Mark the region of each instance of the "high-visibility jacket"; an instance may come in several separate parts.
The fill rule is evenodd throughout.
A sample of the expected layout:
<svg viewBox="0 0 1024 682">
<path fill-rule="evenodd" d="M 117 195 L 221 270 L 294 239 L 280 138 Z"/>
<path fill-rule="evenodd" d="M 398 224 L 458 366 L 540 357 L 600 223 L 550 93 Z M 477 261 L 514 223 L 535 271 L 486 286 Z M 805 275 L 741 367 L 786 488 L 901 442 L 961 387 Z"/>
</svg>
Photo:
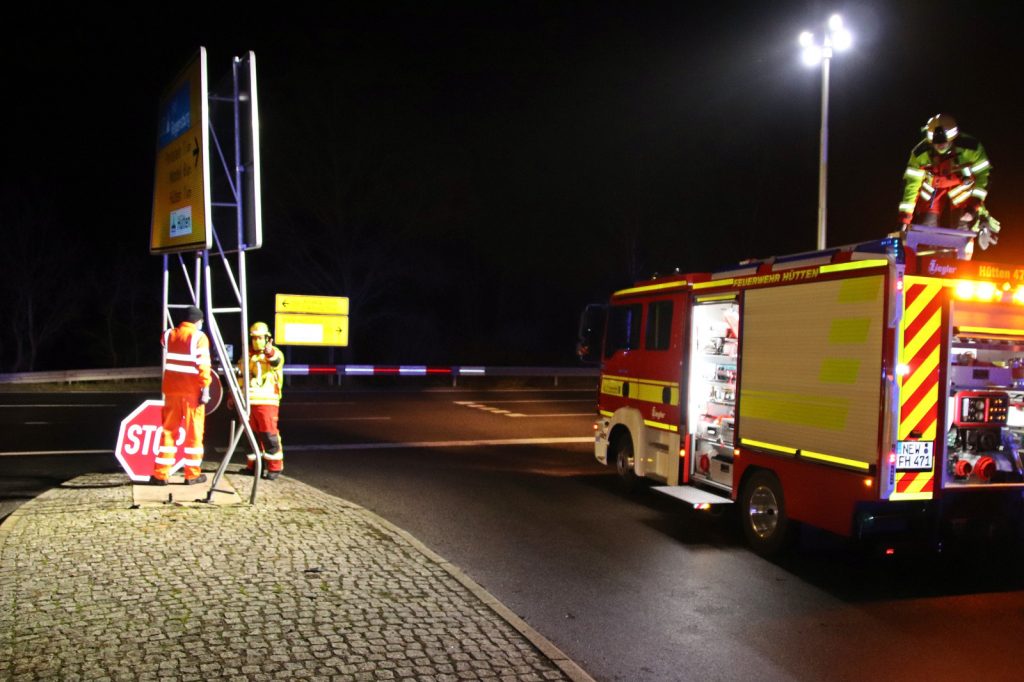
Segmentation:
<svg viewBox="0 0 1024 682">
<path fill-rule="evenodd" d="M 927 140 L 923 140 L 912 150 L 904 175 L 904 192 L 899 208 L 903 222 L 909 225 L 919 201 L 929 204 L 939 191 L 946 190 L 948 199 L 953 208 L 979 207 L 986 200 L 991 164 L 981 143 L 973 137 L 962 134 L 956 138 L 950 151 L 942 155 L 938 154 Z"/>
<path fill-rule="evenodd" d="M 284 354 L 275 345 L 269 358 L 264 352 L 250 352 L 249 359 L 249 393 L 250 405 L 270 405 L 279 406 L 284 382 Z M 241 370 L 241 358 L 239 364 Z"/>
<path fill-rule="evenodd" d="M 166 351 L 162 384 L 162 391 L 165 396 L 186 396 L 198 398 L 202 390 L 212 383 L 210 347 L 208 337 L 191 322 L 183 321 L 176 328 L 165 330 L 162 341 Z"/>
</svg>

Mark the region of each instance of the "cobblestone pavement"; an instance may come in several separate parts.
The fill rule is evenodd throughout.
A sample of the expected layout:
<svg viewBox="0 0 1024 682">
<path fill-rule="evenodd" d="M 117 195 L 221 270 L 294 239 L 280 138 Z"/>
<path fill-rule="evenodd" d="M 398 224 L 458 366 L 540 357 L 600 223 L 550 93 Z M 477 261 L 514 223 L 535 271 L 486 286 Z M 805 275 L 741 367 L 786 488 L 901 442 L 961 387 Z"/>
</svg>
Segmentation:
<svg viewBox="0 0 1024 682">
<path fill-rule="evenodd" d="M 21 506 L 0 527 L 0 680 L 411 680 L 440 682 L 462 680 L 589 680 L 588 675 L 461 572 L 402 531 L 364 509 L 286 477 L 260 484 L 257 504 L 228 507 L 167 505 L 132 509 L 132 487 L 121 473 L 81 476 Z M 243 500 L 249 500 L 252 478 L 227 474 Z"/>
</svg>

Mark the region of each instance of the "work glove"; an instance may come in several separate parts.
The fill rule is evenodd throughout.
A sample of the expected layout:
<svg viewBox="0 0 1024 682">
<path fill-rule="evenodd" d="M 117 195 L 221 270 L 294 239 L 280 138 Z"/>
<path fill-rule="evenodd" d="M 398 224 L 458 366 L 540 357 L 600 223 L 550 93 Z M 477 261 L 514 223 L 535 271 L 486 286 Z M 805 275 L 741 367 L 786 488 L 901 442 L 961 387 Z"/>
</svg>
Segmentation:
<svg viewBox="0 0 1024 682">
<path fill-rule="evenodd" d="M 199 399 L 200 404 L 205 405 L 209 403 L 211 398 L 210 394 L 210 390 L 208 386 L 207 386 L 202 389 Z"/>
<path fill-rule="evenodd" d="M 978 234 L 976 241 L 982 250 L 986 250 L 990 246 L 998 243 L 998 237 L 986 226 L 982 227 Z"/>
<path fill-rule="evenodd" d="M 976 219 L 975 215 L 969 211 L 965 211 L 960 217 L 958 223 L 958 229 L 965 230 L 970 230 L 974 224 Z"/>
</svg>

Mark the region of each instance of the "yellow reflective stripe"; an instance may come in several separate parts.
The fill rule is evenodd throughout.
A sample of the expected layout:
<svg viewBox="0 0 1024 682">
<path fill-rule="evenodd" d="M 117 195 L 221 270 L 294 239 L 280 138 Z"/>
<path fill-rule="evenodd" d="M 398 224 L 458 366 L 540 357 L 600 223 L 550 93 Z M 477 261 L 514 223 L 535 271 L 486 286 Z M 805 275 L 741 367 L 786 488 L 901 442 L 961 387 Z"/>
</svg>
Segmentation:
<svg viewBox="0 0 1024 682">
<path fill-rule="evenodd" d="M 915 393 L 920 386 L 931 374 L 936 369 L 938 365 L 940 349 L 936 347 L 915 371 L 912 375 L 905 376 L 901 389 L 904 398 L 908 398 Z"/>
<path fill-rule="evenodd" d="M 897 493 L 895 492 L 890 495 L 889 499 L 893 501 L 899 500 L 906 501 L 912 501 L 929 500 L 933 498 L 933 493 L 929 492 L 923 493 Z"/>
<path fill-rule="evenodd" d="M 777 445 L 761 441 L 750 439 L 742 438 L 741 443 L 749 446 L 781 452 L 786 454 L 795 455 L 797 451 L 796 449 L 785 446 Z"/>
<path fill-rule="evenodd" d="M 670 282 L 658 284 L 644 285 L 618 291 L 613 294 L 613 296 L 621 296 L 647 292 L 681 288 L 686 288 L 689 282 L 683 281 Z"/>
<path fill-rule="evenodd" d="M 861 361 L 857 359 L 831 358 L 827 358 L 823 360 L 819 373 L 818 381 L 822 383 L 841 384 L 852 384 L 856 383 L 859 373 Z"/>
<path fill-rule="evenodd" d="M 734 281 L 733 277 L 724 279 L 707 281 L 693 284 L 692 288 L 696 290 L 701 289 L 733 285 Z"/>
<path fill-rule="evenodd" d="M 665 424 L 653 421 L 648 420 L 644 420 L 644 424 L 649 427 L 674 432 L 678 431 L 678 427 L 674 425 Z"/>
<path fill-rule="evenodd" d="M 841 431 L 845 429 L 850 408 L 849 399 L 832 396 L 749 390 L 741 390 L 742 413 L 744 418 L 759 419 L 780 424 L 794 424 L 817 427 L 834 431 Z"/>
<path fill-rule="evenodd" d="M 732 293 L 728 293 L 726 294 L 720 294 L 697 296 L 695 301 L 699 303 L 714 301 L 731 300 L 736 298 L 738 294 Z"/>
<path fill-rule="evenodd" d="M 922 169 L 917 168 L 913 167 L 907 167 L 905 171 L 905 176 L 916 178 L 924 177 L 925 173 Z"/>
<path fill-rule="evenodd" d="M 1024 329 L 1014 329 L 1002 328 L 982 327 L 962 326 L 957 328 L 960 332 L 971 333 L 979 333 L 994 334 L 1008 336 L 1024 336 Z"/>
<path fill-rule="evenodd" d="M 981 161 L 970 167 L 970 169 L 973 173 L 977 173 L 987 168 L 991 165 L 988 159 Z"/>
<path fill-rule="evenodd" d="M 942 310 L 938 308 L 932 316 L 909 342 L 905 342 L 904 355 L 904 362 L 908 362 L 915 357 L 922 347 L 934 338 L 940 327 Z M 908 315 L 906 319 L 910 320 L 915 319 Z"/>
<path fill-rule="evenodd" d="M 908 323 L 918 317 L 923 309 L 941 292 L 944 283 L 929 283 L 921 294 L 917 298 L 910 307 L 905 309 L 904 320 Z M 955 286 L 957 282 L 951 282 L 948 286 Z"/>
<path fill-rule="evenodd" d="M 906 213 L 912 213 L 916 207 L 916 203 L 901 203 L 899 207 L 899 211 Z"/>
<path fill-rule="evenodd" d="M 615 413 L 608 411 L 604 410 L 600 410 L 599 413 L 602 416 L 609 417 L 613 417 Z"/>
<path fill-rule="evenodd" d="M 868 334 L 872 320 L 869 318 L 848 318 L 844 319 L 836 319 L 831 322 L 828 341 L 831 344 L 863 344 L 868 338 Z"/>
<path fill-rule="evenodd" d="M 869 268 L 884 266 L 889 264 L 888 259 L 869 259 L 861 261 L 853 261 L 845 263 L 822 265 L 819 269 L 822 274 L 829 273 Z"/>
<path fill-rule="evenodd" d="M 972 196 L 978 197 L 983 200 L 987 197 L 987 191 L 979 188 L 975 188 L 972 192 Z"/>
<path fill-rule="evenodd" d="M 868 463 L 856 460 L 805 450 L 800 450 L 800 456 L 808 458 L 822 461 L 863 470 L 869 470 L 870 466 Z"/>
</svg>

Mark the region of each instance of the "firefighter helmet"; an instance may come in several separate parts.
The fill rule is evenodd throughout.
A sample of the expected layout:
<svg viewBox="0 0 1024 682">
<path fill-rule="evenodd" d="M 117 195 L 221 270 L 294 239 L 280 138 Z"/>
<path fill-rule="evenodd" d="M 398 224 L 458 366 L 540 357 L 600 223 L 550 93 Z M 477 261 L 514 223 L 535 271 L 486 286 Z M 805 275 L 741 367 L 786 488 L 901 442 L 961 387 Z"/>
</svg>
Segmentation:
<svg viewBox="0 0 1024 682">
<path fill-rule="evenodd" d="M 937 114 L 929 119 L 926 124 L 924 130 L 928 141 L 935 146 L 947 146 L 953 142 L 959 133 L 957 122 L 951 115 L 945 114 Z"/>
<path fill-rule="evenodd" d="M 269 327 L 263 322 L 257 322 L 250 326 L 249 333 L 250 337 L 259 336 L 266 337 L 270 337 Z"/>
</svg>

